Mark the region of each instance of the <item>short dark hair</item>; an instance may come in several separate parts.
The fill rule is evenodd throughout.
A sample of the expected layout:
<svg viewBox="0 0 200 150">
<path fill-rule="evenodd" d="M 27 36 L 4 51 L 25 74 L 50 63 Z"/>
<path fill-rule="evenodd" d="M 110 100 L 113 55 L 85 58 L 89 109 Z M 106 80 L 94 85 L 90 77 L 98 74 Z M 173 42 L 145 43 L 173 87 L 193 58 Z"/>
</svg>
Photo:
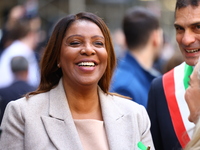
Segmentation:
<svg viewBox="0 0 200 150">
<path fill-rule="evenodd" d="M 176 3 L 175 10 L 189 6 L 189 5 L 194 6 L 198 6 L 200 1 L 200 0 L 177 0 Z"/>
<path fill-rule="evenodd" d="M 11 70 L 15 73 L 23 71 L 27 71 L 28 69 L 28 62 L 26 58 L 22 56 L 16 56 L 12 58 L 10 63 L 11 67 Z"/>
<path fill-rule="evenodd" d="M 140 47 L 144 45 L 148 42 L 149 37 L 152 31 L 158 29 L 159 27 L 159 21 L 157 16 L 151 11 L 146 8 L 142 7 L 134 7 L 129 9 L 128 9 L 124 17 L 123 22 L 123 29 L 125 36 L 127 45 L 129 49 L 136 48 Z"/>
</svg>

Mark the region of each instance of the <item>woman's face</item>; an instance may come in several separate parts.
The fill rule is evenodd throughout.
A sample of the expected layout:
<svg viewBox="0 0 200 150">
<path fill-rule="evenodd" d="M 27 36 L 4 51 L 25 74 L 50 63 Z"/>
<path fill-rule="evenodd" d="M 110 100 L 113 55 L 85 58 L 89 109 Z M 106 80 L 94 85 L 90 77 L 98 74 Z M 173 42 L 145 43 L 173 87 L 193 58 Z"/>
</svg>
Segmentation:
<svg viewBox="0 0 200 150">
<path fill-rule="evenodd" d="M 190 111 L 189 120 L 192 122 L 196 123 L 197 119 L 198 120 L 200 112 L 200 79 L 198 77 L 198 73 L 197 73 L 200 66 L 200 63 L 198 63 L 195 67 L 193 72 L 190 77 L 189 87 L 187 89 L 185 93 L 185 98 L 188 105 Z"/>
<path fill-rule="evenodd" d="M 59 63 L 63 73 L 63 78 L 65 83 L 70 86 L 77 88 L 77 86 L 97 86 L 100 79 L 104 73 L 107 66 L 107 53 L 105 45 L 105 39 L 99 27 L 94 23 L 90 21 L 84 20 L 78 20 L 74 22 L 73 22 L 67 30 L 64 38 L 62 42 L 60 57 L 60 59 Z"/>
</svg>

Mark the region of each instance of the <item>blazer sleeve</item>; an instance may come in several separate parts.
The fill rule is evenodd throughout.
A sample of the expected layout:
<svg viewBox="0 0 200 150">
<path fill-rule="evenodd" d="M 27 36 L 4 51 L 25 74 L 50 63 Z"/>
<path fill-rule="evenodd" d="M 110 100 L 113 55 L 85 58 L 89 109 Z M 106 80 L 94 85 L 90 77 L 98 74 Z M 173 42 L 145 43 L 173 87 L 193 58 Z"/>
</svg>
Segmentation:
<svg viewBox="0 0 200 150">
<path fill-rule="evenodd" d="M 0 140 L 0 148 L 2 149 L 17 150 L 23 150 L 24 148 L 24 122 L 23 117 L 22 117 L 20 108 L 19 103 L 18 103 L 15 101 L 11 101 L 7 106 L 5 111 L 1 126 L 2 130 L 2 134 Z"/>
<path fill-rule="evenodd" d="M 141 141 L 142 141 L 144 145 L 149 146 L 151 146 L 151 150 L 154 150 L 155 149 L 154 146 L 152 139 L 152 138 L 150 130 L 151 123 L 150 122 L 146 109 L 143 107 L 142 111 L 143 121 L 140 122 L 139 125 L 140 126 L 142 130 L 141 135 L 142 135 L 141 137 Z"/>
</svg>

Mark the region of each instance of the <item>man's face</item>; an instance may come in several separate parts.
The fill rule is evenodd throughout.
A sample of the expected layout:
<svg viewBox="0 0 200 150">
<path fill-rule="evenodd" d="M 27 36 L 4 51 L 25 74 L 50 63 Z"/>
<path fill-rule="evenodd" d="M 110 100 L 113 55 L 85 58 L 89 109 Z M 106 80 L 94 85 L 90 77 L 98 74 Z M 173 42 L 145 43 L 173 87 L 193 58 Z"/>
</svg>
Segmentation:
<svg viewBox="0 0 200 150">
<path fill-rule="evenodd" d="M 174 25 L 176 30 L 176 39 L 180 49 L 185 61 L 188 65 L 194 66 L 198 59 L 200 55 L 200 5 L 196 7 L 192 6 L 189 5 L 189 6 L 182 8 L 176 10 L 175 17 L 175 21 Z"/>
</svg>

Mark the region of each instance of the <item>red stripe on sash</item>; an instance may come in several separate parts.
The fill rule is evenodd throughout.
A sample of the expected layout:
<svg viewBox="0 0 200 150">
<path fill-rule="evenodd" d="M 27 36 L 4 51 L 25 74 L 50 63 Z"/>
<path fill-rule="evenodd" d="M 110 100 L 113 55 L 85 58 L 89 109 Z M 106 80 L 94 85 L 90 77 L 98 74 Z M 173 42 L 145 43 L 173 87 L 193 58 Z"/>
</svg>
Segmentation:
<svg viewBox="0 0 200 150">
<path fill-rule="evenodd" d="M 183 149 L 189 141 L 190 141 L 190 139 L 188 135 L 182 119 L 178 105 L 175 95 L 175 91 L 174 74 L 174 69 L 163 75 L 163 84 L 165 95 L 167 101 L 168 107 L 172 121 L 173 126 L 177 137 L 182 147 Z"/>
</svg>

